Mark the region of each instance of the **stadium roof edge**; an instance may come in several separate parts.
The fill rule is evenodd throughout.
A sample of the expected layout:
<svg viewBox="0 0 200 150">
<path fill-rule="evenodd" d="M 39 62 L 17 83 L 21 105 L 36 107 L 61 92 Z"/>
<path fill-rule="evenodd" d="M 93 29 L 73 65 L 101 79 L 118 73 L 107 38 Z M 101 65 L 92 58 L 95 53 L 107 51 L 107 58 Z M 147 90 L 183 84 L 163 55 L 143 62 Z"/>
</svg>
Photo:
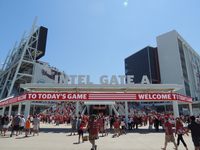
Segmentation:
<svg viewBox="0 0 200 150">
<path fill-rule="evenodd" d="M 74 85 L 50 83 L 27 83 L 25 84 L 21 84 L 20 87 L 27 91 L 66 91 L 71 91 L 86 92 L 84 91 L 91 92 L 157 92 L 172 92 L 177 91 L 183 88 L 183 85 L 175 84 L 124 84 L 114 85 L 92 84 L 88 85 L 80 84 L 74 84 Z"/>
</svg>

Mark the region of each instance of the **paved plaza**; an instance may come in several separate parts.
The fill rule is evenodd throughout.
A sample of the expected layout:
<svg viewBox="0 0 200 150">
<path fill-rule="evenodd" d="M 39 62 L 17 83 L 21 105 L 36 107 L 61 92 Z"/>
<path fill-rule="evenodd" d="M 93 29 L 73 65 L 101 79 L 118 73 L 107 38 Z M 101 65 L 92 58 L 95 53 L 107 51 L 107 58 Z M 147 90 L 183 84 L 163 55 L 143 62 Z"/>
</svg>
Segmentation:
<svg viewBox="0 0 200 150">
<path fill-rule="evenodd" d="M 0 136 L 0 150 L 90 150 L 91 144 L 87 141 L 81 144 L 77 144 L 78 139 L 77 135 L 73 136 L 69 136 L 70 126 L 64 125 L 57 126 L 53 125 L 47 125 L 41 124 L 42 130 L 39 136 L 30 136 L 26 138 L 22 135 L 16 136 L 14 135 L 11 139 L 8 132 L 5 137 Z M 110 134 L 106 137 L 100 137 L 96 142 L 98 146 L 97 150 L 160 150 L 163 145 L 164 141 L 164 132 L 154 133 L 148 133 L 148 130 L 144 127 L 136 131 L 134 131 L 125 135 L 121 135 L 120 137 L 116 138 L 112 138 L 112 134 Z M 188 150 L 193 150 L 193 144 L 191 139 L 191 135 L 187 137 L 185 134 L 184 138 L 188 146 Z M 169 142 L 167 150 L 173 150 L 173 144 Z M 181 143 L 178 150 L 183 150 L 185 149 Z"/>
</svg>

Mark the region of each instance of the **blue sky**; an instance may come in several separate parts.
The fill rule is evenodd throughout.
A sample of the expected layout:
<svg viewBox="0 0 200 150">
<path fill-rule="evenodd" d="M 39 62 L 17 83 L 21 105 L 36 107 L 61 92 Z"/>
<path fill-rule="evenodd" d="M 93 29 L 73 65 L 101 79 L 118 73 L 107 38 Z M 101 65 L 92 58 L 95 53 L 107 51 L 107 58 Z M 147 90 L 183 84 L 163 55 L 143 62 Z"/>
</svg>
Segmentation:
<svg viewBox="0 0 200 150">
<path fill-rule="evenodd" d="M 49 62 L 49 64 L 69 74 L 89 74 L 95 78 L 103 74 L 110 75 L 124 74 L 124 59 L 130 55 L 148 45 L 152 46 L 156 46 L 156 36 L 174 29 L 178 31 L 187 42 L 200 54 L 200 0 L 194 0 L 186 1 L 182 0 L 27 0 L 0 0 L 0 62 L 3 62 L 8 52 L 17 40 L 19 42 L 24 31 L 30 31 L 34 17 L 38 15 L 38 20 L 37 25 L 41 25 L 45 26 L 49 29 L 47 43 L 46 54 L 41 60 Z"/>
</svg>

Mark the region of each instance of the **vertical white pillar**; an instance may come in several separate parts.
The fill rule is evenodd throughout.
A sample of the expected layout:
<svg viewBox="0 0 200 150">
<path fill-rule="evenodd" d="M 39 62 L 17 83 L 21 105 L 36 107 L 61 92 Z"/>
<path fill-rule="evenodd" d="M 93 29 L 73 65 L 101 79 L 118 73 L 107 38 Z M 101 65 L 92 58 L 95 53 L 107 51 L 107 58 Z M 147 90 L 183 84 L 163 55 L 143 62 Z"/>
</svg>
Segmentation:
<svg viewBox="0 0 200 150">
<path fill-rule="evenodd" d="M 19 103 L 18 108 L 18 113 L 16 113 L 21 115 L 21 109 L 22 105 L 23 104 Z"/>
<path fill-rule="evenodd" d="M 113 104 L 112 106 L 111 106 L 115 113 L 115 115 L 119 116 L 119 114 L 115 107 L 114 106 Z"/>
<path fill-rule="evenodd" d="M 87 109 L 87 107 L 85 106 L 82 111 L 81 114 L 82 115 L 84 115 Z"/>
<path fill-rule="evenodd" d="M 10 103 L 9 108 L 8 115 L 10 118 L 12 110 L 12 105 Z"/>
<path fill-rule="evenodd" d="M 193 116 L 192 104 L 190 102 L 189 106 L 190 116 Z"/>
<path fill-rule="evenodd" d="M 173 110 L 174 116 L 175 118 L 179 117 L 179 115 L 178 102 L 177 101 L 173 101 Z"/>
<path fill-rule="evenodd" d="M 4 116 L 5 112 L 5 110 L 6 106 L 3 106 L 2 110 L 2 114 L 0 115 Z"/>
<path fill-rule="evenodd" d="M 125 114 L 126 124 L 128 121 L 128 101 L 125 101 Z"/>
<path fill-rule="evenodd" d="M 76 104 L 76 112 L 75 113 L 78 118 L 79 110 L 79 101 L 77 101 Z"/>
<path fill-rule="evenodd" d="M 28 118 L 30 113 L 31 101 L 27 101 L 25 104 L 24 118 L 27 119 Z"/>
</svg>

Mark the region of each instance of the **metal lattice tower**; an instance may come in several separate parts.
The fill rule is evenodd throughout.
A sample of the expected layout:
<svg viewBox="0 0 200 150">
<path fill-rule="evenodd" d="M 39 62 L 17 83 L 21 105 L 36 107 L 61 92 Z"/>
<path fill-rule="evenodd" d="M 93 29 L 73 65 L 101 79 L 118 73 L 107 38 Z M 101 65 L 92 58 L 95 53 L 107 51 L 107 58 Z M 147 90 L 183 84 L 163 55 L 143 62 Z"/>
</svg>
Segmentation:
<svg viewBox="0 0 200 150">
<path fill-rule="evenodd" d="M 43 27 L 38 27 L 34 24 L 36 24 L 36 18 L 33 24 L 29 35 L 27 36 L 24 34 L 18 46 L 15 45 L 13 49 L 8 55 L 2 67 L 2 71 L 0 73 L 0 99 L 14 95 L 17 95 L 24 91 L 20 88 L 20 84 L 25 83 L 31 83 L 33 79 L 34 66 L 37 60 L 43 56 L 45 52 L 46 40 L 47 32 L 47 28 Z"/>
</svg>

